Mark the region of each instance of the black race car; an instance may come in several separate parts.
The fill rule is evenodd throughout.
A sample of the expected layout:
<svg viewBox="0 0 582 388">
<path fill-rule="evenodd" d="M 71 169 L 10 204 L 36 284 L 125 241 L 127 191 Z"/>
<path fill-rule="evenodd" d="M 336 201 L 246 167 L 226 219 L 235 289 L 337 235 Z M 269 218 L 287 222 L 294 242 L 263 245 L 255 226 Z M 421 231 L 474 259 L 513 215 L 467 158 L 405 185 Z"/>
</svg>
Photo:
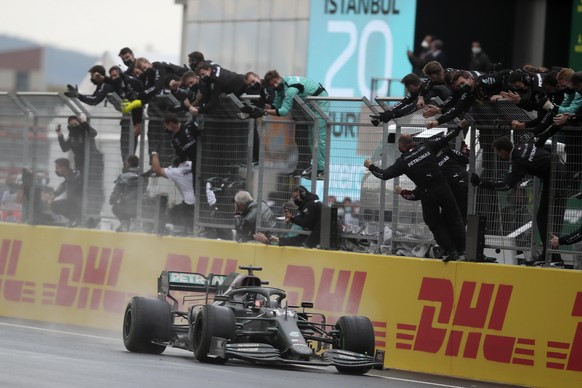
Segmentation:
<svg viewBox="0 0 582 388">
<path fill-rule="evenodd" d="M 361 374 L 368 372 L 372 367 L 381 369 L 383 365 L 384 351 L 375 351 L 374 330 L 370 320 L 363 316 L 341 316 L 334 325 L 326 323 L 326 317 L 320 313 L 307 312 L 306 309 L 313 308 L 313 303 L 304 302 L 299 306 L 289 306 L 285 300 L 286 294 L 284 290 L 268 286 L 252 273 L 261 267 L 241 266 L 248 273 L 244 274 L 234 272 L 226 275 L 163 271 L 158 280 L 158 298 L 133 297 L 126 308 L 123 325 L 123 342 L 128 351 L 161 354 L 167 346 L 193 351 L 195 358 L 202 362 L 224 363 L 230 358 L 260 363 L 284 363 L 335 366 L 340 373 Z M 187 311 L 180 311 L 178 299 L 172 295 L 173 291 L 183 293 L 182 304 Z"/>
</svg>

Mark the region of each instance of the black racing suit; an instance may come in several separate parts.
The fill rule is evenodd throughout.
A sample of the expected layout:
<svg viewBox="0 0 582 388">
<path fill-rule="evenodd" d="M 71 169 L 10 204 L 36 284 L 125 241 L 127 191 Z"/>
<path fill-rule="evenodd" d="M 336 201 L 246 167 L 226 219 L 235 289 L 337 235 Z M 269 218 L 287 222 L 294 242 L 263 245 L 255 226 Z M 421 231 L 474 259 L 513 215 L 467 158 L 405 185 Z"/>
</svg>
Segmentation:
<svg viewBox="0 0 582 388">
<path fill-rule="evenodd" d="M 120 143 L 121 156 L 124 163 L 129 155 L 134 155 L 137 147 L 138 136 L 133 135 L 133 149 L 130 151 L 130 142 L 132 130 L 131 125 L 132 120 L 134 125 L 143 123 L 143 107 L 139 108 L 136 108 L 131 111 L 131 122 L 129 118 L 129 114 L 123 114 L 120 124 L 121 128 Z M 115 93 L 119 95 L 120 98 L 132 101 L 139 99 L 143 91 L 143 85 L 140 80 L 126 73 L 122 73 L 119 78 L 111 81 Z"/>
<path fill-rule="evenodd" d="M 389 110 L 381 113 L 378 117 L 381 121 L 386 122 L 390 121 L 390 119 L 402 117 L 410 114 L 418 110 L 416 105 L 417 103 L 418 97 L 422 95 L 425 101 L 438 97 L 443 101 L 448 101 L 451 97 L 451 91 L 447 86 L 440 84 L 432 84 L 430 80 L 427 79 L 422 81 L 419 91 L 413 93 L 409 93 Z M 427 86 L 431 83 L 430 87 Z"/>
<path fill-rule="evenodd" d="M 196 172 L 197 148 L 197 139 L 200 133 L 197 123 L 193 121 L 189 121 L 180 125 L 180 130 L 176 133 L 168 132 L 170 136 L 170 141 L 176 155 L 179 160 L 191 160 L 194 193 L 196 193 L 196 183 L 197 179 Z"/>
<path fill-rule="evenodd" d="M 553 234 L 560 235 L 565 211 L 566 200 L 562 186 L 566 180 L 566 175 L 564 166 L 557 156 L 552 154 L 542 145 L 531 141 L 514 146 L 510 156 L 510 167 L 508 173 L 502 181 L 493 181 L 481 180 L 478 186 L 485 189 L 490 189 L 498 191 L 507 191 L 515 186 L 527 175 L 532 175 L 542 180 L 542 192 L 536 216 L 536 221 L 543 247 L 542 258 L 545 253 L 548 236 L 548 220 L 550 209 L 550 179 L 552 162 L 556 167 L 554 181 L 558 183 L 553 196 L 553 206 L 551 206 Z"/>
<path fill-rule="evenodd" d="M 162 165 L 169 164 L 172 158 L 169 148 L 165 145 L 167 140 L 164 134 L 163 116 L 168 112 L 167 105 L 163 98 L 159 97 L 164 91 L 164 80 L 168 74 L 173 74 L 182 75 L 187 69 L 180 66 L 163 62 L 152 62 L 152 68 L 146 70 L 143 76 L 144 82 L 144 89 L 141 97 L 144 105 L 147 104 L 148 124 L 147 135 L 149 156 L 153 150 L 157 151 Z"/>
<path fill-rule="evenodd" d="M 507 77 L 511 74 L 511 70 L 504 70 L 499 72 L 484 74 L 472 71 L 469 72 L 473 77 L 475 81 L 473 88 L 455 91 L 451 100 L 441 108 L 443 114 L 436 120 L 440 126 L 467 112 L 471 107 L 475 101 L 479 100 L 483 101 L 507 88 Z"/>
<path fill-rule="evenodd" d="M 568 235 L 559 237 L 559 244 L 562 245 L 569 245 L 577 243 L 577 242 L 582 241 L 582 226 L 569 234 Z"/>
<path fill-rule="evenodd" d="M 233 93 L 235 96 L 239 97 L 245 92 L 246 88 L 244 81 L 244 75 L 227 70 L 217 65 L 212 65 L 212 70 L 210 75 L 201 79 L 200 86 L 200 90 L 203 96 L 202 104 L 199 108 L 199 113 L 203 114 L 211 112 L 216 106 L 222 93 L 227 94 Z"/>
<path fill-rule="evenodd" d="M 450 186 L 460 211 L 464 224 L 467 224 L 468 200 L 468 186 L 469 182 L 467 168 L 469 161 L 469 151 L 465 143 L 460 152 L 447 146 L 438 151 L 436 155 L 436 159 L 438 164 L 446 178 Z M 405 199 L 415 201 L 421 199 L 422 193 L 419 189 L 409 190 L 404 189 L 400 195 Z"/>
<path fill-rule="evenodd" d="M 111 83 L 111 79 L 109 77 L 105 77 L 103 81 L 98 84 L 96 84 L 96 88 L 94 92 L 90 95 L 78 94 L 77 98 L 82 102 L 88 105 L 94 106 L 99 104 L 106 98 L 108 94 L 114 91 L 114 88 Z"/>
<path fill-rule="evenodd" d="M 433 234 L 435 240 L 443 249 L 445 254 L 449 255 L 456 251 L 461 253 L 465 251 L 466 232 L 460 211 L 450 187 L 442 171 L 439 167 L 436 158 L 438 151 L 447 145 L 454 137 L 458 135 L 461 128 L 459 127 L 439 140 L 426 142 L 420 145 L 415 145 L 399 157 L 393 165 L 384 170 L 372 164 L 369 168 L 373 175 L 384 180 L 388 180 L 406 174 L 416 185 L 420 193 L 424 221 Z"/>
</svg>

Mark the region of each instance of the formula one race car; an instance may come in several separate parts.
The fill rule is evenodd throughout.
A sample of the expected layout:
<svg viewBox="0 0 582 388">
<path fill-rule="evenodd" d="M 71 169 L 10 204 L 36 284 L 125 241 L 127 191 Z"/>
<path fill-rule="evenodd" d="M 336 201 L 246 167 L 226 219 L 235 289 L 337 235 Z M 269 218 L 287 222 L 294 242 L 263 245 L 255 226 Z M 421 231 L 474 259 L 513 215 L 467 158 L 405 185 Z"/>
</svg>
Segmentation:
<svg viewBox="0 0 582 388">
<path fill-rule="evenodd" d="M 287 293 L 281 289 L 265 286 L 261 279 L 253 275 L 253 271 L 262 270 L 258 267 L 240 266 L 248 273 L 244 274 L 234 272 L 224 275 L 163 271 L 158 280 L 158 298 L 133 297 L 126 308 L 123 325 L 123 342 L 128 351 L 161 354 L 167 346 L 193 351 L 195 358 L 202 362 L 224 363 L 230 358 L 260 363 L 283 363 L 328 366 L 333 364 L 339 372 L 351 374 L 364 374 L 373 367 L 381 369 L 383 365 L 384 351 L 375 351 L 375 339 L 373 327 L 369 318 L 361 316 L 341 316 L 334 325 L 326 323 L 326 317 L 320 313 L 305 312 L 314 305 L 309 302 L 302 302 L 300 306 L 282 305 Z M 179 311 L 180 303 L 171 291 L 183 293 L 181 304 L 186 311 Z"/>
</svg>

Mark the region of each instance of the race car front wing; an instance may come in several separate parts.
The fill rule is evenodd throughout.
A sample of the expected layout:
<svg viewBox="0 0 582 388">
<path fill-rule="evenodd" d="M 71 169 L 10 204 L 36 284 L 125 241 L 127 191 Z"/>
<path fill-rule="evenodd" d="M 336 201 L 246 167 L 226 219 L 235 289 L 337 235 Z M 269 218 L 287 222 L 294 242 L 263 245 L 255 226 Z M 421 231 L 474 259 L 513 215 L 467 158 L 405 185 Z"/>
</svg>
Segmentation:
<svg viewBox="0 0 582 388">
<path fill-rule="evenodd" d="M 324 352 L 322 356 L 313 355 L 312 357 L 300 359 L 291 358 L 283 358 L 279 350 L 269 344 L 261 343 L 228 343 L 224 338 L 212 337 L 209 357 L 223 357 L 234 358 L 252 362 L 263 363 L 282 363 L 327 366 L 362 367 L 371 367 L 382 370 L 384 362 L 384 350 L 377 350 L 375 356 L 367 355 L 339 349 L 331 349 Z"/>
</svg>

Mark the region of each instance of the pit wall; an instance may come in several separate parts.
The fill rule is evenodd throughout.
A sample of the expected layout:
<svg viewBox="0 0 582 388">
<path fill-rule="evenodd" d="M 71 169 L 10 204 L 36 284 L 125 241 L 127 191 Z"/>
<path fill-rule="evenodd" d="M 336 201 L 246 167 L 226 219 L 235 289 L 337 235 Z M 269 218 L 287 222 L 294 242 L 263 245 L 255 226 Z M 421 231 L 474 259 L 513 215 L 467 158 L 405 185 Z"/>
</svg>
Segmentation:
<svg viewBox="0 0 582 388">
<path fill-rule="evenodd" d="M 434 260 L 282 247 L 270 247 L 252 243 L 241 244 L 223 241 L 166 237 L 138 234 L 20 225 L 0 223 L 0 316 L 121 331 L 124 308 L 133 295 L 156 296 L 157 278 L 162 270 L 225 273 L 237 270 L 238 265 L 253 265 L 263 267 L 257 274 L 273 286 L 286 289 L 290 305 L 313 300 L 316 311 L 323 311 L 332 322 L 342 315 L 365 315 L 371 319 L 375 327 L 377 347 L 386 351 L 385 367 L 489 381 L 540 387 L 579 387 L 582 380 L 582 272 L 578 271 L 493 264 L 442 262 Z"/>
</svg>

